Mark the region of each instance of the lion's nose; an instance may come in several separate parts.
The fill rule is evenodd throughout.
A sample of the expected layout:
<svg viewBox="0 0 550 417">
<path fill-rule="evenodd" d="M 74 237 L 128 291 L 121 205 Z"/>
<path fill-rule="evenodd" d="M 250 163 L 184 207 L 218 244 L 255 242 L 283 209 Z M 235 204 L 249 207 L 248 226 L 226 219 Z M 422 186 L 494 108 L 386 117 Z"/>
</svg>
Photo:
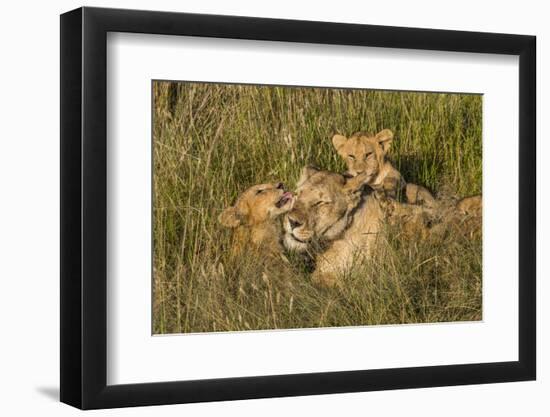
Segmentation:
<svg viewBox="0 0 550 417">
<path fill-rule="evenodd" d="M 276 188 L 279 189 L 284 189 L 284 184 L 281 182 L 280 182 L 276 184 Z"/>
<path fill-rule="evenodd" d="M 301 226 L 303 223 L 300 222 L 289 217 L 288 219 L 292 230 L 293 229 L 294 229 Z"/>
</svg>

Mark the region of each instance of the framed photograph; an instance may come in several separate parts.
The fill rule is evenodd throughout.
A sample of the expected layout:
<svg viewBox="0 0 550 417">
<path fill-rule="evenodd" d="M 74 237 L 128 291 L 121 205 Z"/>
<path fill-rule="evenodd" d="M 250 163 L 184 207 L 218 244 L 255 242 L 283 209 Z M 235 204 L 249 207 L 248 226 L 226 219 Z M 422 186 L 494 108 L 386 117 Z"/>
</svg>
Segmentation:
<svg viewBox="0 0 550 417">
<path fill-rule="evenodd" d="M 61 15 L 61 402 L 87 409 L 533 380 L 536 376 L 535 37 L 529 36 L 228 16 L 92 8 L 83 8 Z"/>
</svg>

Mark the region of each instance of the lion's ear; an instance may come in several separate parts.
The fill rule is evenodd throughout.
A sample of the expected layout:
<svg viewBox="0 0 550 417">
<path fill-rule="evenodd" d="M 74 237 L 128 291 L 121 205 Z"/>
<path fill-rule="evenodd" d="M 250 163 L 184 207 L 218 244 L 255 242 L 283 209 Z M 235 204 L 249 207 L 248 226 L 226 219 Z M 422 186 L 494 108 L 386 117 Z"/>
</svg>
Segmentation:
<svg viewBox="0 0 550 417">
<path fill-rule="evenodd" d="M 347 142 L 348 138 L 344 136 L 339 134 L 335 134 L 332 138 L 332 143 L 334 147 L 337 151 Z"/>
<path fill-rule="evenodd" d="M 320 170 L 315 167 L 310 165 L 309 166 L 305 166 L 302 170 L 301 175 L 298 181 L 297 186 L 298 187 L 305 183 L 310 177 L 316 173 L 320 172 L 318 171 Z"/>
<path fill-rule="evenodd" d="M 388 151 L 391 145 L 394 136 L 392 131 L 388 129 L 384 129 L 377 134 L 375 138 L 376 140 L 381 146 L 384 152 Z"/>
<path fill-rule="evenodd" d="M 222 226 L 230 228 L 234 228 L 238 227 L 241 223 L 241 218 L 235 206 L 227 208 L 219 215 L 218 220 Z"/>
</svg>

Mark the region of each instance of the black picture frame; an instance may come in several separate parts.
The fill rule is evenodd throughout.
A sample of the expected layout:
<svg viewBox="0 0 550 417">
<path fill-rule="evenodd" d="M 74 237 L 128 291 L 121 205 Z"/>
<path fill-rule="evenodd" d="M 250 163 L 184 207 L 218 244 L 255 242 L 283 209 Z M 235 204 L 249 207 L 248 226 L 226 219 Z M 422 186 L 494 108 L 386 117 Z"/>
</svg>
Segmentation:
<svg viewBox="0 0 550 417">
<path fill-rule="evenodd" d="M 61 318 L 61 401 L 82 409 L 89 409 L 289 396 L 533 380 L 536 376 L 536 163 L 535 127 L 536 91 L 536 38 L 531 36 L 394 27 L 162 12 L 93 8 L 84 7 L 61 15 Z M 121 32 L 344 45 L 516 55 L 519 59 L 519 354 L 519 361 L 437 366 L 299 374 L 119 385 L 107 385 L 106 301 L 107 297 L 107 180 L 106 41 L 108 32 Z"/>
</svg>

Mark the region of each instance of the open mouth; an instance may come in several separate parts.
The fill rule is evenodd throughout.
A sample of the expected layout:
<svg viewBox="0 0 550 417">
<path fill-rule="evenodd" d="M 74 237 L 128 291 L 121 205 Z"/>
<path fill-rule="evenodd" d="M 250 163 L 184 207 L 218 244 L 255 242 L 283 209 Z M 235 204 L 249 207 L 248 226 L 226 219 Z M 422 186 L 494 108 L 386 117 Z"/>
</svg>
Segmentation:
<svg viewBox="0 0 550 417">
<path fill-rule="evenodd" d="M 285 192 L 275 205 L 278 208 L 280 208 L 284 206 L 290 202 L 293 198 L 293 194 L 290 192 Z"/>
</svg>

